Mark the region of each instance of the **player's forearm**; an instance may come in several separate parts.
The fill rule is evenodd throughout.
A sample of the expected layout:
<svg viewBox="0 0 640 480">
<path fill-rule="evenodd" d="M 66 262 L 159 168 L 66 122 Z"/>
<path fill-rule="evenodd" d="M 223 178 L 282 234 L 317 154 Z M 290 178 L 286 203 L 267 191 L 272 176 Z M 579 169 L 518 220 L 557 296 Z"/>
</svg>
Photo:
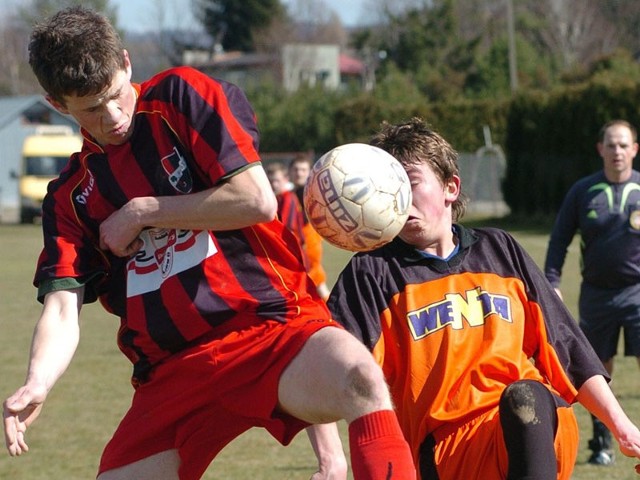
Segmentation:
<svg viewBox="0 0 640 480">
<path fill-rule="evenodd" d="M 336 422 L 329 424 L 322 424 L 312 425 L 306 429 L 311 444 L 318 461 L 319 467 L 319 471 L 333 479 L 346 478 L 347 468 L 347 463 Z"/>
<path fill-rule="evenodd" d="M 145 197 L 132 200 L 130 207 L 136 210 L 142 228 L 148 227 L 205 230 L 229 230 L 241 228 L 258 223 L 270 221 L 275 218 L 277 203 L 268 180 L 261 167 L 257 166 L 248 169 L 213 188 L 195 194 L 160 197 Z"/>
<path fill-rule="evenodd" d="M 127 257 L 136 253 L 143 245 L 139 237 L 142 230 L 149 227 L 156 228 L 194 230 L 233 230 L 273 220 L 276 216 L 277 202 L 264 170 L 258 165 L 237 174 L 214 187 L 204 191 L 191 194 L 161 197 L 138 197 L 131 200 L 101 223 L 100 228 L 100 247 L 120 257 Z"/>
<path fill-rule="evenodd" d="M 29 365 L 26 383 L 44 386 L 48 392 L 67 368 L 76 350 L 79 340 L 79 324 L 78 320 L 79 306 L 78 293 L 69 291 L 51 293 L 45 301 L 45 306 L 35 329 L 32 341 Z"/>
<path fill-rule="evenodd" d="M 268 199 L 238 198 L 234 200 L 231 196 L 226 201 L 223 195 L 217 195 L 209 191 L 186 196 L 158 197 L 151 197 L 139 198 L 132 201 L 132 207 L 137 208 L 139 212 L 141 230 L 146 227 L 165 228 L 171 228 L 189 230 L 230 230 L 242 228 L 255 224 L 269 221 L 275 218 L 275 212 L 270 211 Z"/>
<path fill-rule="evenodd" d="M 578 392 L 577 399 L 589 412 L 599 418 L 612 432 L 617 439 L 620 437 L 620 432 L 624 431 L 630 423 L 629 419 L 604 378 L 599 374 L 588 379 L 581 387 Z"/>
</svg>

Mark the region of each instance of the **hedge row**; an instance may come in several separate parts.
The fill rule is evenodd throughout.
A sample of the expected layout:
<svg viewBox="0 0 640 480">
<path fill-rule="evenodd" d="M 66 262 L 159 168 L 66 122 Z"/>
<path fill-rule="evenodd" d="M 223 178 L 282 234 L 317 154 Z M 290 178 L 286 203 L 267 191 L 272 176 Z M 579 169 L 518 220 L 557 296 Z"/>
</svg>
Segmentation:
<svg viewBox="0 0 640 480">
<path fill-rule="evenodd" d="M 576 87 L 565 88 L 549 92 L 523 92 L 508 100 L 460 101 L 433 105 L 413 93 L 390 100 L 379 95 L 330 93 L 310 88 L 290 96 L 262 96 L 252 101 L 261 122 L 263 151 L 314 150 L 319 155 L 337 145 L 350 142 L 366 142 L 382 121 L 397 122 L 416 116 L 424 118 L 460 152 L 474 152 L 485 144 L 483 127 L 489 126 L 494 144 L 502 145 L 507 157 L 507 169 L 503 184 L 503 195 L 512 212 L 518 214 L 554 214 L 570 185 L 579 178 L 600 168 L 601 164 L 595 148 L 599 128 L 610 119 L 623 118 L 640 127 L 640 83 L 600 81 Z"/>
<path fill-rule="evenodd" d="M 551 214 L 556 212 L 568 189 L 577 179 L 601 168 L 602 164 L 596 150 L 599 129 L 609 120 L 620 118 L 625 119 L 636 125 L 640 125 L 640 83 L 623 83 L 615 85 L 603 83 L 594 83 L 583 86 L 565 89 L 544 95 L 538 94 L 520 95 L 511 103 L 507 120 L 507 133 L 505 139 L 505 149 L 507 153 L 507 172 L 503 187 L 503 194 L 513 212 Z"/>
</svg>

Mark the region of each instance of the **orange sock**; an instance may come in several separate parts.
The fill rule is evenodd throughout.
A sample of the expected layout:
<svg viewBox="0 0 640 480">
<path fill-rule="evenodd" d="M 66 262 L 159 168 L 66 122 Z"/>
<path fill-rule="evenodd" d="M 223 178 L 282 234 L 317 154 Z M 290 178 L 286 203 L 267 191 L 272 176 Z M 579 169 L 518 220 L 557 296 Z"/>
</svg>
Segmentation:
<svg viewBox="0 0 640 480">
<path fill-rule="evenodd" d="M 395 413 L 391 410 L 382 410 L 365 415 L 356 419 L 349 424 L 349 440 L 352 471 L 355 480 L 415 480 L 416 472 L 409 447 L 401 432 Z"/>
</svg>

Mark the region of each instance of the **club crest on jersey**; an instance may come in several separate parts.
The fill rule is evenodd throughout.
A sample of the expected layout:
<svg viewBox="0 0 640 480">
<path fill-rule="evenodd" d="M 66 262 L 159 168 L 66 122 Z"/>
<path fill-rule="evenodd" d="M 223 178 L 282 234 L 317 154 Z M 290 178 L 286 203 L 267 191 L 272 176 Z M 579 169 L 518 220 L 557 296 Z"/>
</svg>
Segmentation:
<svg viewBox="0 0 640 480">
<path fill-rule="evenodd" d="M 159 290 L 165 281 L 200 264 L 207 258 L 215 254 L 217 250 L 208 231 L 198 231 L 154 228 L 142 230 L 140 237 L 144 246 L 127 263 L 127 296 L 131 297 Z"/>
<path fill-rule="evenodd" d="M 464 295 L 459 293 L 446 294 L 444 299 L 421 308 L 409 312 L 406 317 L 413 339 L 418 340 L 447 327 L 458 330 L 468 327 L 483 326 L 489 317 L 494 317 L 509 323 L 513 322 L 511 310 L 511 302 L 508 296 L 492 294 L 481 289 L 481 286 L 474 289 L 467 290 Z"/>
<path fill-rule="evenodd" d="M 193 181 L 185 159 L 175 146 L 172 153 L 162 158 L 161 163 L 168 176 L 168 180 L 174 189 L 182 194 L 186 194 L 191 192 L 193 185 Z"/>
<path fill-rule="evenodd" d="M 174 250 L 173 248 L 177 239 L 177 233 L 175 229 L 150 229 L 149 232 L 150 244 L 155 248 L 154 257 L 159 268 L 163 278 L 166 278 L 170 272 L 173 264 Z"/>
<path fill-rule="evenodd" d="M 633 210 L 635 211 L 631 212 L 629 220 L 630 224 L 631 227 L 636 230 L 640 230 L 640 210 Z"/>
</svg>

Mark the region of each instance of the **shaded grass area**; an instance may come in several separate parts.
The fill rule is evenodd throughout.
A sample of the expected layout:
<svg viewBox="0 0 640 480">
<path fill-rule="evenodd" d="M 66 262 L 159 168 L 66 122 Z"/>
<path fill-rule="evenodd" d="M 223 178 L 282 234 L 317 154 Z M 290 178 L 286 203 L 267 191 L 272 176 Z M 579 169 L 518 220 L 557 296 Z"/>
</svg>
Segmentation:
<svg viewBox="0 0 640 480">
<path fill-rule="evenodd" d="M 82 317 L 82 339 L 73 363 L 51 393 L 40 418 L 28 433 L 31 452 L 19 458 L 12 458 L 0 451 L 0 479 L 24 480 L 81 479 L 94 478 L 101 451 L 128 405 L 132 394 L 129 382 L 130 366 L 117 349 L 115 342 L 118 320 L 104 312 L 98 304 L 84 306 Z M 31 285 L 34 266 L 41 244 L 39 226 L 0 226 L 0 257 L 2 268 L 0 282 L 0 396 L 4 399 L 24 381 L 32 328 L 41 308 L 35 300 L 35 290 Z M 224 450 L 205 474 L 205 479 L 246 479 L 261 480 L 308 479 L 315 470 L 315 458 L 304 434 L 299 435 L 290 446 L 283 448 L 262 430 L 255 429 L 238 438 Z M 472 219 L 463 223 L 472 226 L 491 225 L 509 230 L 522 243 L 539 265 L 543 262 L 551 222 L 532 219 Z M 637 478 L 633 471 L 634 460 L 618 457 L 618 463 L 609 469 L 585 464 L 589 454 L 585 444 L 590 434 L 589 417 L 579 405 L 576 410 L 582 434 L 581 445 L 573 478 L 578 480 L 625 479 Z M 636 422 L 640 424 L 640 375 L 635 359 L 617 357 L 613 388 L 624 407 Z M 571 246 L 563 284 L 564 299 L 575 315 L 579 282 L 577 240 Z M 330 286 L 350 257 L 350 253 L 325 245 L 325 265 Z M 340 424 L 344 447 L 348 447 L 345 424 Z"/>
</svg>

